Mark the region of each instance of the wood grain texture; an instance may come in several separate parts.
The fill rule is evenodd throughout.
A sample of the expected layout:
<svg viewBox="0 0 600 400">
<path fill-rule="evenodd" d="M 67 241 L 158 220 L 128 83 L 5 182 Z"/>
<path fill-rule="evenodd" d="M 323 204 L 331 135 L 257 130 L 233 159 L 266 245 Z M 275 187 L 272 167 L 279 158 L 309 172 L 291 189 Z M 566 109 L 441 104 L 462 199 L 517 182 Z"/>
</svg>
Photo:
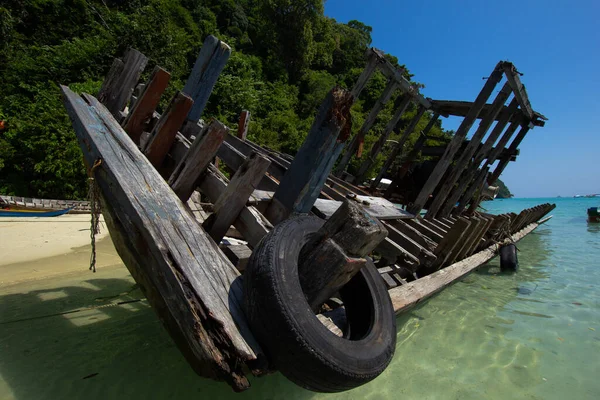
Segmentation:
<svg viewBox="0 0 600 400">
<path fill-rule="evenodd" d="M 113 116 L 119 120 L 121 119 L 120 113 L 125 108 L 138 81 L 147 63 L 148 59 L 145 55 L 133 48 L 128 48 L 125 53 L 122 62 L 122 68 L 117 68 L 118 62 L 113 63 L 116 69 L 114 72 L 111 70 L 107 79 L 107 84 L 103 85 L 98 95 L 99 101 L 106 106 Z"/>
<path fill-rule="evenodd" d="M 182 91 L 191 97 L 194 102 L 193 106 L 186 119 L 195 123 L 199 120 L 207 103 L 214 86 L 219 76 L 230 56 L 231 52 L 231 48 L 225 43 L 210 34 L 204 42 L 198 57 Z"/>
<path fill-rule="evenodd" d="M 331 170 L 334 161 L 333 157 L 335 148 L 338 143 L 338 138 L 350 116 L 350 108 L 354 101 L 352 95 L 344 89 L 334 88 L 328 94 L 321 106 L 309 133 L 280 183 L 274 197 L 289 213 L 294 212 L 307 213 L 313 206 Z M 267 218 L 272 221 L 273 210 L 269 207 L 266 212 Z"/>
<path fill-rule="evenodd" d="M 423 106 L 419 106 L 416 114 L 411 121 L 404 131 L 399 141 L 394 145 L 393 149 L 384 163 L 380 171 L 374 180 L 371 182 L 370 187 L 372 191 L 376 189 L 379 184 L 384 176 L 395 161 L 398 156 L 402 152 L 404 145 L 420 120 L 426 110 Z"/>
<path fill-rule="evenodd" d="M 198 185 L 204 171 L 216 155 L 219 148 L 225 137 L 228 133 L 228 128 L 217 120 L 213 120 L 207 128 L 205 133 L 195 139 L 185 156 L 179 163 L 169 178 L 169 184 L 177 195 L 182 201 L 186 201 Z"/>
<path fill-rule="evenodd" d="M 271 161 L 259 153 L 252 153 L 235 173 L 225 190 L 214 203 L 214 214 L 205 222 L 203 226 L 216 243 L 219 243 L 226 233 L 229 228 L 237 218 L 260 181 L 263 177 Z"/>
<path fill-rule="evenodd" d="M 124 129 L 136 144 L 140 145 L 140 138 L 158 105 L 162 95 L 168 85 L 170 78 L 170 74 L 166 71 L 158 66 L 156 66 L 147 82 L 144 86 L 144 88 L 122 125 Z"/>
<path fill-rule="evenodd" d="M 176 136 L 193 104 L 193 100 L 182 92 L 178 92 L 174 97 L 166 110 L 161 116 L 157 124 L 152 131 L 145 148 L 144 153 L 153 166 L 157 168 L 161 166 L 170 149 L 175 141 Z"/>
<path fill-rule="evenodd" d="M 242 140 L 245 140 L 248 132 L 249 122 L 250 124 L 250 119 L 251 113 L 247 110 L 243 110 L 240 114 L 238 124 L 238 128 L 237 137 Z"/>
<path fill-rule="evenodd" d="M 87 164 L 91 165 L 100 158 L 103 164 L 95 170 L 95 177 L 106 202 L 114 208 L 112 219 L 120 224 L 119 233 L 127 243 L 126 247 L 135 250 L 134 257 L 139 262 L 126 265 L 137 274 L 145 276 L 158 291 L 151 296 L 163 299 L 172 318 L 177 324 L 175 331 L 167 324 L 170 333 L 179 341 L 183 337 L 192 353 L 187 355 L 206 365 L 204 372 L 207 376 L 224 379 L 238 391 L 249 387 L 241 366 L 247 362 L 251 364 L 261 352 L 247 326 L 241 307 L 242 289 L 238 272 L 198 224 L 188 209 L 171 191 L 167 184 L 142 154 L 105 107 L 91 96 L 85 96 L 86 102 L 63 85 L 64 104 L 71 118 Z"/>
</svg>

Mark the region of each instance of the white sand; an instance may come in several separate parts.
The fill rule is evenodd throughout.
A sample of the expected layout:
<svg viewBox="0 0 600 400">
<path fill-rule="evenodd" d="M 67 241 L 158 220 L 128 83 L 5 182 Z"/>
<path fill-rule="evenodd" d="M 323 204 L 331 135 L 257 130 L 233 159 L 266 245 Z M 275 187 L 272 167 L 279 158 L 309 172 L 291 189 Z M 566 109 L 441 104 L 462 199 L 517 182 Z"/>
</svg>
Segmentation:
<svg viewBox="0 0 600 400">
<path fill-rule="evenodd" d="M 6 285 L 30 279 L 39 279 L 71 272 L 84 271 L 89 267 L 89 263 L 91 251 L 90 238 L 90 214 L 78 214 L 49 218 L 38 217 L 24 218 L 0 218 L 0 285 Z M 113 246 L 105 224 L 101 218 L 100 227 L 101 232 L 96 236 L 97 246 L 97 268 L 111 265 L 122 264 Z"/>
</svg>

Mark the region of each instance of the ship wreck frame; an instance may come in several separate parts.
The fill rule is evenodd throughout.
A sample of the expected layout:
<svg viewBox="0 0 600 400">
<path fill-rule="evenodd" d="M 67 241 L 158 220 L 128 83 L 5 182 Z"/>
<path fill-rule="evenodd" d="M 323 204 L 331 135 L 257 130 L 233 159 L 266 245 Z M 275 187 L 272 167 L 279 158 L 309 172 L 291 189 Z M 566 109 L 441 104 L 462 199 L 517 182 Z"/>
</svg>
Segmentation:
<svg viewBox="0 0 600 400">
<path fill-rule="evenodd" d="M 339 250 L 353 253 L 325 276 L 355 274 L 363 264 L 353 262 L 371 256 L 387 289 L 395 312 L 400 313 L 425 300 L 496 256 L 500 246 L 520 240 L 547 220 L 554 205 L 544 204 L 513 214 L 491 215 L 477 210 L 489 185 L 496 181 L 511 160 L 516 160 L 519 145 L 530 129 L 544 125 L 546 118 L 533 109 L 514 64 L 502 60 L 495 66 L 474 102 L 433 100 L 425 97 L 376 48 L 367 50 L 365 68 L 351 89 L 333 88 L 326 97 L 303 144 L 295 158 L 246 140 L 250 112 L 242 111 L 236 133 L 218 121 L 201 120 L 205 105 L 232 49 L 213 36 L 207 37 L 185 87 L 177 93 L 161 116 L 155 111 L 169 81 L 169 73 L 157 66 L 146 82 L 138 82 L 149 59 L 135 49 L 128 49 L 122 60 L 116 58 L 97 96 L 78 95 L 63 85 L 64 104 L 72 121 L 89 172 L 101 194 L 102 210 L 118 253 L 190 365 L 201 376 L 226 381 L 237 391 L 249 388 L 248 374 L 260 375 L 271 371 L 269 359 L 252 333 L 243 310 L 243 273 L 254 249 L 274 227 L 296 214 L 309 213 L 325 219 L 328 228 L 337 223 L 341 231 L 349 209 L 358 207 L 373 221 L 379 234 L 356 229 L 351 236 L 361 244 L 361 251 Z M 354 138 L 348 128 L 350 108 L 377 69 L 389 80 L 385 89 Z M 362 151 L 362 142 L 394 91 L 401 91 L 402 97 L 392 119 L 364 158 L 354 177 L 346 172 L 350 160 Z M 419 154 L 438 155 L 435 166 L 414 198 L 400 197 L 407 210 L 403 210 L 394 202 Z M 411 102 L 417 105 L 417 114 L 404 130 L 376 178 L 363 186 L 364 178 Z M 462 123 L 448 143 L 439 149 L 426 147 L 427 135 L 440 116 L 463 116 Z M 306 275 L 318 295 L 327 299 L 327 310 L 344 306 L 332 296 L 349 278 L 331 285 L 317 267 Z M 412 148 L 406 149 L 406 141 L 426 112 L 432 117 Z M 336 331 L 335 318 L 319 315 L 324 324 Z M 506 81 L 491 103 L 487 102 L 501 80 Z M 231 173 L 230 180 L 216 167 L 224 164 Z M 392 183 L 382 192 L 380 182 L 387 176 Z M 466 136 L 477 121 L 479 125 L 470 139 Z M 312 252 L 326 251 L 322 242 Z"/>
</svg>

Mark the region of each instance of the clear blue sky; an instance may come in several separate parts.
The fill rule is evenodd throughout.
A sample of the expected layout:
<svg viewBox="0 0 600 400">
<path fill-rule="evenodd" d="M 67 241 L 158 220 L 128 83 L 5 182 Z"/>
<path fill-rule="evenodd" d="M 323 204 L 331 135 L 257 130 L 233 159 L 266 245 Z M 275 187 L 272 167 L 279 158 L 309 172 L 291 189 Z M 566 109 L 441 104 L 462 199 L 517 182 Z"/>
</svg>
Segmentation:
<svg viewBox="0 0 600 400">
<path fill-rule="evenodd" d="M 544 128 L 537 127 L 528 133 L 520 147 L 521 155 L 505 169 L 502 178 L 517 197 L 571 196 L 577 194 L 600 193 L 600 1 L 548 1 L 512 0 L 495 3 L 479 0 L 460 1 L 326 0 L 324 13 L 340 22 L 356 19 L 372 27 L 373 46 L 394 55 L 415 75 L 413 79 L 426 85 L 423 94 L 434 99 L 474 101 L 484 82 L 481 78 L 489 75 L 499 60 L 509 60 L 524 74 L 521 78 L 527 89 L 533 108 L 550 119 Z M 445 128 L 455 129 L 460 121 L 443 119 Z"/>
</svg>

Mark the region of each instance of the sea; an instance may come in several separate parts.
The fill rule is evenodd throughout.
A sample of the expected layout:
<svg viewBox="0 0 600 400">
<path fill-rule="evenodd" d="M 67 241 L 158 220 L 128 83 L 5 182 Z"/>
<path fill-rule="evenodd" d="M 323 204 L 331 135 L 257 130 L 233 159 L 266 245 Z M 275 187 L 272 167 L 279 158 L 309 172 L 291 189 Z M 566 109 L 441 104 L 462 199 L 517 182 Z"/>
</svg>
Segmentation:
<svg viewBox="0 0 600 400">
<path fill-rule="evenodd" d="M 228 385 L 197 377 L 176 348 L 123 265 L 106 266 L 94 274 L 86 270 L 90 248 L 77 249 L 73 254 L 55 257 L 46 261 L 54 263 L 81 262 L 83 271 L 35 281 L 2 286 L 0 294 L 0 399 L 286 399 L 568 399 L 600 399 L 600 224 L 587 223 L 586 208 L 600 205 L 599 198 L 513 198 L 486 202 L 481 205 L 490 213 L 516 212 L 546 202 L 556 203 L 552 219 L 518 243 L 520 268 L 517 274 L 500 274 L 498 257 L 421 305 L 397 317 L 397 345 L 393 361 L 381 376 L 366 385 L 344 393 L 332 394 L 313 393 L 295 385 L 278 373 L 251 380 L 252 387 L 244 393 L 233 393 Z"/>
</svg>

